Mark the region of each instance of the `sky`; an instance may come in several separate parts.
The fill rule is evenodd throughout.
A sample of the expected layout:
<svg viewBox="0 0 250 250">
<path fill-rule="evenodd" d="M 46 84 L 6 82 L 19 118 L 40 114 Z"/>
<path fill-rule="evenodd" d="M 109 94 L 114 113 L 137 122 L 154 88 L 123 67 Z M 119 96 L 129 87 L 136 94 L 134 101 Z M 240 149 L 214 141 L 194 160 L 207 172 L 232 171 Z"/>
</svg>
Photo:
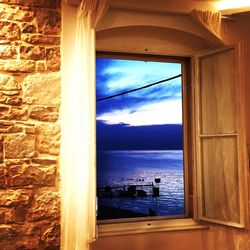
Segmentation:
<svg viewBox="0 0 250 250">
<path fill-rule="evenodd" d="M 117 97 L 97 102 L 96 106 L 97 134 L 97 149 L 103 150 L 128 149 L 149 149 L 153 150 L 158 149 L 182 149 L 182 102 L 181 77 L 167 82 L 160 83 L 154 86 Z M 96 58 L 96 100 L 102 98 L 137 88 L 165 79 L 181 74 L 181 64 L 177 63 L 156 62 L 127 60 L 104 58 Z"/>
</svg>

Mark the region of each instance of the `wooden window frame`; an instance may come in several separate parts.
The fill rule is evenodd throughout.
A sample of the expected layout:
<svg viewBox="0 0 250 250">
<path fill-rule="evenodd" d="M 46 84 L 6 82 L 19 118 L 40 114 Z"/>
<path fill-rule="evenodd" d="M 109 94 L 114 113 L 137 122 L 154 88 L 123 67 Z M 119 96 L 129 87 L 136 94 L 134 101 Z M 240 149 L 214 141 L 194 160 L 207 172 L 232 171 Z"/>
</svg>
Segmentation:
<svg viewBox="0 0 250 250">
<path fill-rule="evenodd" d="M 193 161 L 193 156 L 192 144 L 188 146 L 192 139 L 191 137 L 193 133 L 190 133 L 190 129 L 193 130 L 192 125 L 192 120 L 190 116 L 192 116 L 190 106 L 192 102 L 190 98 L 192 98 L 192 94 L 190 93 L 192 88 L 191 83 L 191 57 L 169 56 L 154 55 L 144 54 L 138 54 L 114 52 L 108 52 L 96 51 L 96 58 L 107 58 L 120 59 L 144 61 L 150 61 L 172 63 L 177 63 L 181 64 L 182 82 L 182 115 L 183 137 L 183 157 L 184 159 L 183 164 L 184 190 L 184 194 L 185 214 L 178 216 L 157 216 L 138 218 L 115 219 L 105 220 L 98 220 L 97 223 L 99 225 L 103 225 L 116 223 L 132 223 L 150 221 L 169 220 L 189 218 L 193 217 L 193 205 L 190 205 L 190 202 L 193 202 L 192 186 L 193 170 L 191 170 L 191 165 Z"/>
</svg>

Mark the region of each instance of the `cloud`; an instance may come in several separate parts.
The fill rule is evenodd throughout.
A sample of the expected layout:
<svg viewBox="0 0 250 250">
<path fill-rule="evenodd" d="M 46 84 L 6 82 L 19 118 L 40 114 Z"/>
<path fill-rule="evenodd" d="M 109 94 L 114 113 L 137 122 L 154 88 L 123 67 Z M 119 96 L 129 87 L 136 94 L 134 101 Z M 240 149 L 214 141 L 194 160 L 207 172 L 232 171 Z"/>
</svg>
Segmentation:
<svg viewBox="0 0 250 250">
<path fill-rule="evenodd" d="M 180 78 L 141 90 L 97 103 L 97 120 L 105 121 L 106 124 L 128 124 L 128 126 L 154 125 L 165 124 L 182 124 L 182 118 L 181 83 L 181 78 Z M 97 72 L 96 76 L 97 82 L 97 99 L 111 95 L 117 94 L 121 92 L 133 89 L 177 75 L 181 73 L 181 64 L 173 63 L 136 61 L 130 60 L 120 60 L 99 58 L 97 61 Z"/>
<path fill-rule="evenodd" d="M 182 105 L 181 100 L 168 100 L 164 101 L 155 103 L 149 103 L 137 108 L 132 109 L 128 109 L 116 110 L 106 113 L 102 114 L 97 117 L 97 120 L 103 121 L 105 123 L 110 125 L 121 124 L 126 124 L 129 126 L 139 126 L 152 125 L 175 124 L 182 124 Z"/>
<path fill-rule="evenodd" d="M 164 79 L 180 74 L 181 70 L 181 65 L 176 63 L 152 62 L 125 60 L 101 59 L 101 63 L 98 64 L 97 67 L 99 66 L 98 73 L 98 77 L 106 78 L 106 81 L 101 81 L 98 85 L 102 88 L 104 93 L 108 94 L 135 88 Z M 168 87 L 174 83 L 170 83 Z M 161 86 L 167 86 L 166 85 Z"/>
</svg>

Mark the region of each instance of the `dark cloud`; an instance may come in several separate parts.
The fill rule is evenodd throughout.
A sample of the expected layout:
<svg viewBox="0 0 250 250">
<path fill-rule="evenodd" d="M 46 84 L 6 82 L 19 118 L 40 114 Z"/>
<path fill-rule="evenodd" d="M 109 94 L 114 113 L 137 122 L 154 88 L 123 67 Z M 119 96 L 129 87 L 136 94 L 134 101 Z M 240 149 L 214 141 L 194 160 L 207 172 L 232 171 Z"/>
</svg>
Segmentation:
<svg viewBox="0 0 250 250">
<path fill-rule="evenodd" d="M 132 127 L 125 124 L 111 125 L 107 125 L 102 122 L 98 121 L 97 124 L 97 150 L 182 150 L 183 146 L 182 125 L 175 125 L 171 124 L 163 125 L 141 126 Z"/>
</svg>

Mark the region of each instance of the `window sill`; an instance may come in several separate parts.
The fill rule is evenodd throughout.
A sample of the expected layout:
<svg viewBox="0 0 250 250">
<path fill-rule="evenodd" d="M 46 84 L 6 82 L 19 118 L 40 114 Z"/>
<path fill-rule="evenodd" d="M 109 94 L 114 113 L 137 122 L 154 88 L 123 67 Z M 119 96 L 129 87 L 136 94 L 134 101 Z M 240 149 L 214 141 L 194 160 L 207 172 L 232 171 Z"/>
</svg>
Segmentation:
<svg viewBox="0 0 250 250">
<path fill-rule="evenodd" d="M 191 218 L 183 219 L 176 219 L 156 221 L 131 222 L 129 223 L 120 223 L 108 224 L 98 225 L 98 233 L 99 237 L 113 236 L 124 235 L 139 234 L 144 233 L 161 232 L 172 231 L 187 230 L 208 229 L 208 226 L 199 224 Z"/>
</svg>

